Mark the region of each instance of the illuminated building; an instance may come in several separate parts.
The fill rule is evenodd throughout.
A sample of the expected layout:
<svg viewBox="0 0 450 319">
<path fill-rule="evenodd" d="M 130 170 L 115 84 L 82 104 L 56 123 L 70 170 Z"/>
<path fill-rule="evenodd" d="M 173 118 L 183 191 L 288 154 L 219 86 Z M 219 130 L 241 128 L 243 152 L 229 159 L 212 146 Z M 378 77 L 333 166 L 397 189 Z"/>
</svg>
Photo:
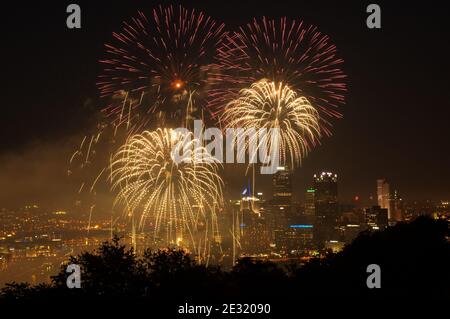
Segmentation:
<svg viewBox="0 0 450 319">
<path fill-rule="evenodd" d="M 305 194 L 305 195 L 304 216 L 306 220 L 311 223 L 314 223 L 315 211 L 315 189 L 313 188 L 308 188 Z"/>
<path fill-rule="evenodd" d="M 279 207 L 279 208 L 283 207 L 284 213 L 289 214 L 292 207 L 292 173 L 287 166 L 281 166 L 283 167 L 278 167 L 276 172 L 273 176 L 273 204 Z"/>
<path fill-rule="evenodd" d="M 330 240 L 325 242 L 325 249 L 330 250 L 334 253 L 336 253 L 342 250 L 345 244 L 346 243 L 336 240 Z"/>
<path fill-rule="evenodd" d="M 324 246 L 324 241 L 335 240 L 337 236 L 336 228 L 339 216 L 338 212 L 337 189 L 337 174 L 330 172 L 323 172 L 314 175 L 315 203 L 315 226 L 314 239 L 319 248 Z"/>
<path fill-rule="evenodd" d="M 379 206 L 374 206 L 370 208 L 367 208 L 365 214 L 366 224 L 369 229 L 376 230 L 381 230 L 385 229 L 388 225 L 388 211 L 386 208 L 382 208 Z"/>
<path fill-rule="evenodd" d="M 434 215 L 434 218 L 439 219 L 445 219 L 450 221 L 450 201 L 446 200 L 441 200 L 437 205 L 436 207 L 436 211 Z"/>
<path fill-rule="evenodd" d="M 264 206 L 262 202 L 262 193 L 258 193 L 258 195 L 254 196 L 249 184 L 241 194 L 242 196 L 239 202 L 239 210 L 238 212 L 239 236 L 241 248 L 241 253 L 247 255 L 254 255 L 267 253 L 269 246 L 269 241 L 270 237 L 268 231 L 266 221 L 262 213 L 264 210 Z"/>
<path fill-rule="evenodd" d="M 287 254 L 292 255 L 299 255 L 307 252 L 313 249 L 313 232 L 314 226 L 310 224 L 294 224 L 289 226 L 284 235 L 284 247 Z"/>
<path fill-rule="evenodd" d="M 377 182 L 377 198 L 378 206 L 379 206 L 384 209 L 387 209 L 388 215 L 388 219 L 391 220 L 390 203 L 390 198 L 391 200 L 390 194 L 390 190 L 389 183 L 384 179 L 378 179 Z"/>
<path fill-rule="evenodd" d="M 257 204 L 259 212 L 262 218 L 267 219 L 268 213 L 269 213 L 268 204 L 262 192 L 257 192 L 255 196 L 255 197 L 257 200 Z"/>
<path fill-rule="evenodd" d="M 438 212 L 439 211 L 447 212 L 450 211 L 450 201 L 448 200 L 441 200 L 438 204 L 436 208 L 437 208 Z"/>
<path fill-rule="evenodd" d="M 390 199 L 390 206 L 389 211 L 391 212 L 389 221 L 395 223 L 403 220 L 403 201 L 399 194 L 397 190 L 395 190 L 392 195 Z"/>
<path fill-rule="evenodd" d="M 285 166 L 277 167 L 277 172 L 273 175 L 273 181 L 272 185 L 273 189 L 273 194 L 267 214 L 267 221 L 271 236 L 271 241 L 276 244 L 282 242 L 284 234 L 292 218 L 292 173 L 289 168 Z M 279 250 L 279 245 L 276 250 Z"/>
</svg>

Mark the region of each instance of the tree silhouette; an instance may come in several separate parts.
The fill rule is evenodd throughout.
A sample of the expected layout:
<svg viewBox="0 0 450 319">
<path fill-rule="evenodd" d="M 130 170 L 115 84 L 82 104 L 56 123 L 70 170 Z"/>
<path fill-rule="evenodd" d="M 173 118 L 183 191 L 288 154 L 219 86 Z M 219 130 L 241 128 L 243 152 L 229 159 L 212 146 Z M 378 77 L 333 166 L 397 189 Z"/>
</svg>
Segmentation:
<svg viewBox="0 0 450 319">
<path fill-rule="evenodd" d="M 363 232 L 349 245 L 344 248 L 342 252 L 335 254 L 331 254 L 325 259 L 312 261 L 296 271 L 294 282 L 302 285 L 309 294 L 334 296 L 385 297 L 394 296 L 398 297 L 409 296 L 429 298 L 435 298 L 450 297 L 450 250 L 448 222 L 440 220 L 438 221 L 422 216 L 409 223 L 400 223 L 383 231 L 373 232 Z M 382 289 L 368 289 L 366 282 L 368 275 L 366 269 L 369 264 L 377 264 L 381 267 Z"/>
</svg>

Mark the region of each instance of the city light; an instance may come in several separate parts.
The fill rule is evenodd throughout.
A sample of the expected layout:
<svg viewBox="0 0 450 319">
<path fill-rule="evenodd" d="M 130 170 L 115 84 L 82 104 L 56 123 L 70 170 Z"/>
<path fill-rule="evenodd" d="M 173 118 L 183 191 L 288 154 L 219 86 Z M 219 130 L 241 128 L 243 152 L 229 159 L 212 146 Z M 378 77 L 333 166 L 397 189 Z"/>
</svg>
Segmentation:
<svg viewBox="0 0 450 319">
<path fill-rule="evenodd" d="M 288 227 L 293 228 L 312 228 L 315 226 L 311 225 L 305 225 L 300 224 L 296 225 L 291 225 Z"/>
</svg>

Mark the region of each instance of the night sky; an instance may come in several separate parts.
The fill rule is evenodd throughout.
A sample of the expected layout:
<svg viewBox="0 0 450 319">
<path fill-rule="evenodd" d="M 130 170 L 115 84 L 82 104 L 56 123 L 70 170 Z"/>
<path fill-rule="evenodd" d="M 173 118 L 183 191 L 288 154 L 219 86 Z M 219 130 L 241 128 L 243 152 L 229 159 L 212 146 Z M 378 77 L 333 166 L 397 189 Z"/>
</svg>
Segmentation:
<svg viewBox="0 0 450 319">
<path fill-rule="evenodd" d="M 406 200 L 419 199 L 450 199 L 449 138 L 450 94 L 448 77 L 450 52 L 448 14 L 441 3 L 415 5 L 409 1 L 369 1 L 332 1 L 181 1 L 188 8 L 198 8 L 218 20 L 222 20 L 230 31 L 251 20 L 252 16 L 289 17 L 304 20 L 330 36 L 340 55 L 345 61 L 344 69 L 348 76 L 347 104 L 340 109 L 345 118 L 334 121 L 333 136 L 322 140 L 322 145 L 313 150 L 296 172 L 294 185 L 297 198 L 302 199 L 304 190 L 311 183 L 314 172 L 324 169 L 335 171 L 339 177 L 339 191 L 342 202 L 349 201 L 357 194 L 367 203 L 369 196 L 375 194 L 377 178 L 386 177 Z M 2 39 L 2 75 L 0 167 L 0 207 L 12 207 L 35 201 L 55 206 L 67 204 L 66 195 L 71 189 L 67 184 L 67 160 L 80 138 L 95 126 L 102 104 L 95 83 L 100 70 L 98 61 L 102 56 L 104 43 L 111 41 L 111 32 L 120 30 L 122 21 L 130 19 L 139 9 L 148 12 L 159 3 L 150 1 L 42 1 L 29 4 L 16 1 L 1 9 Z M 371 30 L 366 27 L 366 6 L 372 2 L 380 4 L 382 12 L 382 30 Z M 69 30 L 66 26 L 66 6 L 70 3 L 80 4 L 82 13 L 82 30 Z M 236 173 L 229 181 L 228 193 L 234 197 L 246 179 Z M 268 183 L 261 183 L 264 191 L 268 191 Z"/>
</svg>

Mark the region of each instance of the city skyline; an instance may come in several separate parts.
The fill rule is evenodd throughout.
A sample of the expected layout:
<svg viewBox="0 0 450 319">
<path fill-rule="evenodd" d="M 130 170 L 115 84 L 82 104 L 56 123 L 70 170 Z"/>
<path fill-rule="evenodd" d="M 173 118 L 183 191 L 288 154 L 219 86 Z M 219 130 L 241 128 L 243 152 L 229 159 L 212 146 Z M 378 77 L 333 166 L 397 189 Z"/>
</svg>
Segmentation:
<svg viewBox="0 0 450 319">
<path fill-rule="evenodd" d="M 337 174 L 327 171 L 319 171 L 311 177 L 313 186 L 304 191 L 304 200 L 300 202 L 292 198 L 292 172 L 286 167 L 280 167 L 272 177 L 271 191 L 267 193 L 260 192 L 250 178 L 244 186 L 241 193 L 225 204 L 224 210 L 217 215 L 219 224 L 216 240 L 220 244 L 223 258 L 220 264 L 226 270 L 241 256 L 284 263 L 286 259 L 302 263 L 326 250 L 340 251 L 366 229 L 372 232 L 381 231 L 400 222 L 409 222 L 422 215 L 438 218 L 447 218 L 450 207 L 450 200 L 433 203 L 402 202 L 395 220 L 388 216 L 388 208 L 379 207 L 377 200 L 371 205 L 363 205 L 357 201 L 350 203 L 341 202 L 336 198 L 339 191 L 339 180 Z M 123 237 L 123 241 L 140 254 L 147 248 L 160 245 L 149 228 L 138 228 L 134 223 L 124 219 L 119 221 L 112 216 L 92 215 L 86 211 L 82 214 L 75 214 L 71 211 L 56 211 L 34 205 L 14 210 L 0 209 L 0 286 L 12 279 L 19 281 L 28 281 L 32 283 L 47 282 L 67 255 L 92 249 L 116 235 Z M 390 206 L 397 209 L 394 199 L 397 192 L 392 192 Z M 378 186 L 383 185 L 384 180 L 378 180 Z"/>
</svg>

